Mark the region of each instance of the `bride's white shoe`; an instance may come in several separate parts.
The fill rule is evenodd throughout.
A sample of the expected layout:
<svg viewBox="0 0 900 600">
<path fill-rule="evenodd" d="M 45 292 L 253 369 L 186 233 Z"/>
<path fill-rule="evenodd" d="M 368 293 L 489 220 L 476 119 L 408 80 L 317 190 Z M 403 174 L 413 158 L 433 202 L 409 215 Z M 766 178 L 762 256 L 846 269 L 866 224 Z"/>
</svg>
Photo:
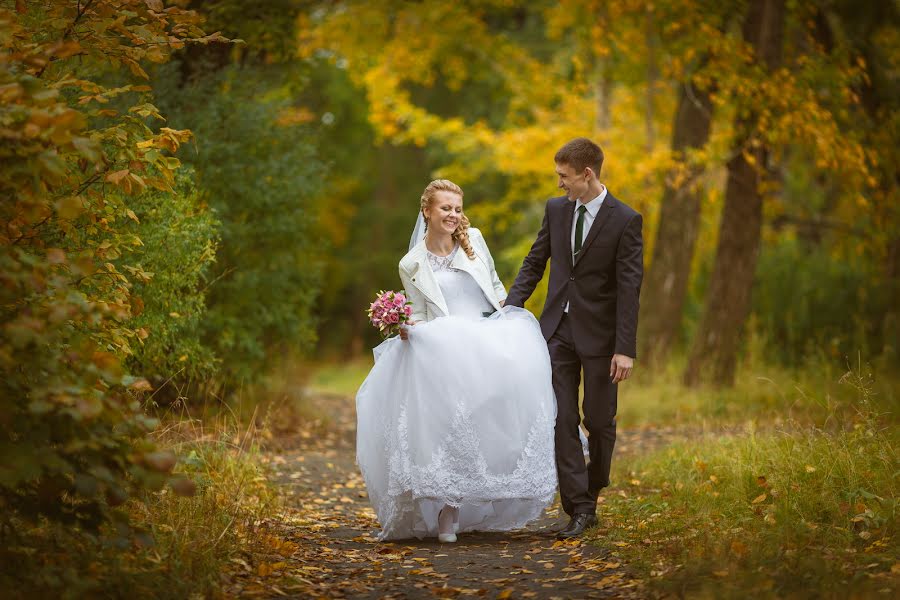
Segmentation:
<svg viewBox="0 0 900 600">
<path fill-rule="evenodd" d="M 454 543 L 458 540 L 456 534 L 452 532 L 455 522 L 455 513 L 456 509 L 453 507 L 446 506 L 440 510 L 438 516 L 438 525 L 439 529 L 438 538 L 439 542 L 444 543 Z M 444 519 L 444 511 L 447 510 L 447 519 Z"/>
</svg>

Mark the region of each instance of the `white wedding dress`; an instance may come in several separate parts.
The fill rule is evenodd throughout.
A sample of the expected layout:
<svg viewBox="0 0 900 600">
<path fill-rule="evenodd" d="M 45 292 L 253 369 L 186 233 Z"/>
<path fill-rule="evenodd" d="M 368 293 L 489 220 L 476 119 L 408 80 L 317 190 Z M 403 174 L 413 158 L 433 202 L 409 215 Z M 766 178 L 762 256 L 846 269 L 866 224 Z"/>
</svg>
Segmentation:
<svg viewBox="0 0 900 600">
<path fill-rule="evenodd" d="M 493 309 L 470 274 L 449 268 L 453 255 L 443 258 L 429 254 L 429 260 L 451 315 L 409 327 L 409 341 L 391 337 L 375 349 L 376 363 L 357 393 L 357 460 L 381 528 L 379 540 L 433 537 L 438 533 L 438 513 L 446 504 L 458 508 L 455 532 L 514 530 L 539 517 L 555 495 L 554 430 L 556 411 L 547 346 L 534 316 L 523 308 L 509 307 L 484 318 Z"/>
</svg>

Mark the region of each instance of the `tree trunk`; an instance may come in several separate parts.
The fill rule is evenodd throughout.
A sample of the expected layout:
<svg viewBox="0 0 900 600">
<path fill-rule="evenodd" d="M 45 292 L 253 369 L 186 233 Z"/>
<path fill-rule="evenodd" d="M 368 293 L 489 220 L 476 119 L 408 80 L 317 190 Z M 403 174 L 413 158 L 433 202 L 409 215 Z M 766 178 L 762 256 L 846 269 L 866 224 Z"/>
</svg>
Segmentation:
<svg viewBox="0 0 900 600">
<path fill-rule="evenodd" d="M 688 167 L 687 177 L 677 182 L 674 173 L 667 178 L 661 204 L 660 219 L 641 307 L 640 328 L 642 343 L 641 355 L 648 366 L 658 366 L 665 361 L 680 330 L 682 315 L 699 226 L 701 203 L 701 192 L 696 181 L 702 173 L 702 166 Z M 688 80 L 681 85 L 673 129 L 672 146 L 673 153 L 679 162 L 683 160 L 685 151 L 704 147 L 709 139 L 712 111 L 712 106 L 708 91 L 695 89 Z"/>
<path fill-rule="evenodd" d="M 655 131 L 654 120 L 655 116 L 654 103 L 654 96 L 658 75 L 656 61 L 656 49 L 655 34 L 656 28 L 652 5 L 647 6 L 645 18 L 645 35 L 648 55 L 647 62 L 647 84 L 645 92 L 645 126 L 646 148 L 648 153 L 652 152 L 655 146 Z"/>
<path fill-rule="evenodd" d="M 883 319 L 881 328 L 883 337 L 881 352 L 882 356 L 896 359 L 900 353 L 898 346 L 898 340 L 900 340 L 900 237 L 896 237 L 889 243 L 884 272 L 888 297 L 888 308 Z"/>
<path fill-rule="evenodd" d="M 609 67 L 604 64 L 599 70 L 598 76 L 595 83 L 595 91 L 597 111 L 596 113 L 595 128 L 604 148 L 606 146 L 604 137 L 609 130 L 611 125 L 611 100 L 613 85 Z"/>
<path fill-rule="evenodd" d="M 746 117 L 737 119 L 734 157 L 728 163 L 724 205 L 720 226 L 717 251 L 703 318 L 693 343 L 684 377 L 686 385 L 695 385 L 710 375 L 714 382 L 721 385 L 733 385 L 737 356 L 744 325 L 749 312 L 751 292 L 759 253 L 763 200 L 760 190 L 761 173 L 766 165 L 767 151 L 764 145 L 749 146 L 758 116 L 751 105 Z M 781 62 L 785 0 L 752 0 L 743 29 L 744 40 L 752 45 L 757 55 L 771 72 Z"/>
</svg>

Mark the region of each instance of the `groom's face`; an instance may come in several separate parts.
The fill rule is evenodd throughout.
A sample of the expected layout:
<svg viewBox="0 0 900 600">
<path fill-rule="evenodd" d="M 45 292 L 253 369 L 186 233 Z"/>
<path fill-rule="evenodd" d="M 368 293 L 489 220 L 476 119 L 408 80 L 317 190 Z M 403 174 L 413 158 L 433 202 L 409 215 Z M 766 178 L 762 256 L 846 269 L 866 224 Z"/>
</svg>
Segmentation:
<svg viewBox="0 0 900 600">
<path fill-rule="evenodd" d="M 570 165 L 563 163 L 556 163 L 556 173 L 558 177 L 558 188 L 565 190 L 568 200 L 573 201 L 577 200 L 583 196 L 588 192 L 588 179 L 586 173 L 579 173 Z"/>
</svg>

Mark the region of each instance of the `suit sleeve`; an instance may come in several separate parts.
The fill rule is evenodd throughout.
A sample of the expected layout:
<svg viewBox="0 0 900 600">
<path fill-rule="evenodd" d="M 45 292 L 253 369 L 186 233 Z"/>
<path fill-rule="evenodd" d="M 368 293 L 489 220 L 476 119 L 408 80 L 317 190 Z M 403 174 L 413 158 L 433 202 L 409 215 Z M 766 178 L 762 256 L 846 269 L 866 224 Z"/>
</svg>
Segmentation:
<svg viewBox="0 0 900 600">
<path fill-rule="evenodd" d="M 535 240 L 528 254 L 525 258 L 518 274 L 511 288 L 506 300 L 506 305 L 524 307 L 524 303 L 528 300 L 543 277 L 550 255 L 550 234 L 548 202 L 541 227 Z"/>
<path fill-rule="evenodd" d="M 413 285 L 410 277 L 401 264 L 399 267 L 399 274 L 403 287 L 405 293 L 408 299 L 412 304 L 413 311 L 410 320 L 414 322 L 426 321 L 426 302 L 422 293 Z"/>
<path fill-rule="evenodd" d="M 616 263 L 617 301 L 615 353 L 636 358 L 636 338 L 639 304 L 639 297 L 643 274 L 642 216 L 636 213 L 627 224 L 617 247 Z"/>
</svg>

